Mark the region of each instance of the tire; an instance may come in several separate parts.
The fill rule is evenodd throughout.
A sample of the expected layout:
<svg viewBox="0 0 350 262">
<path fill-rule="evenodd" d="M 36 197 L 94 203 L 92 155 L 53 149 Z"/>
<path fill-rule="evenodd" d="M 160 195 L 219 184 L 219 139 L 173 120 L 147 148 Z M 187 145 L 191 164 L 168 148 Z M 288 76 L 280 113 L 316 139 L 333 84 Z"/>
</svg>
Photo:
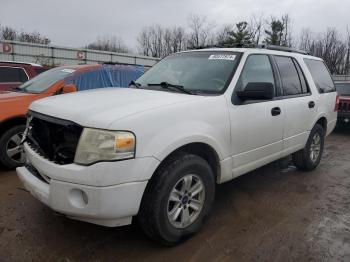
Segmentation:
<svg viewBox="0 0 350 262">
<path fill-rule="evenodd" d="M 19 150 L 19 143 L 22 137 L 22 135 L 25 129 L 25 125 L 20 125 L 12 127 L 11 128 L 4 132 L 0 139 L 0 161 L 3 166 L 7 168 L 12 169 L 17 167 L 23 165 L 25 159 L 24 158 L 24 153 Z"/>
<path fill-rule="evenodd" d="M 322 126 L 318 124 L 316 124 L 311 131 L 306 145 L 305 148 L 297 152 L 292 155 L 293 161 L 296 167 L 301 170 L 306 171 L 311 171 L 315 169 L 319 164 L 322 157 L 323 152 L 324 148 L 325 132 Z M 319 137 L 319 143 L 317 147 L 319 151 L 316 157 L 315 152 L 316 151 L 313 152 L 312 148 L 316 149 L 316 144 L 314 144 L 316 137 Z M 313 153 L 314 155 L 312 155 L 312 151 Z"/>
<path fill-rule="evenodd" d="M 208 163 L 202 158 L 191 154 L 180 153 L 172 157 L 163 164 L 149 182 L 143 197 L 138 217 L 139 224 L 145 233 L 151 238 L 165 245 L 170 246 L 180 243 L 195 233 L 199 231 L 204 221 L 212 206 L 215 196 L 215 178 L 212 170 Z M 203 191 L 197 194 L 193 188 L 199 188 L 202 184 Z M 191 188 L 187 194 L 182 194 L 184 188 Z M 187 197 L 191 191 L 195 193 L 191 201 L 191 197 Z M 192 185 L 189 187 L 184 186 L 189 182 L 191 177 Z M 174 197 L 170 198 L 170 195 L 178 197 L 174 202 Z M 190 220 L 188 218 L 185 214 L 189 214 Z M 177 220 L 170 217 L 176 217 L 177 213 Z M 179 211 L 180 208 L 180 213 L 171 211 Z M 199 208 L 197 211 L 193 207 Z M 181 193 L 178 195 L 173 192 Z M 202 205 L 198 204 L 202 201 Z"/>
</svg>

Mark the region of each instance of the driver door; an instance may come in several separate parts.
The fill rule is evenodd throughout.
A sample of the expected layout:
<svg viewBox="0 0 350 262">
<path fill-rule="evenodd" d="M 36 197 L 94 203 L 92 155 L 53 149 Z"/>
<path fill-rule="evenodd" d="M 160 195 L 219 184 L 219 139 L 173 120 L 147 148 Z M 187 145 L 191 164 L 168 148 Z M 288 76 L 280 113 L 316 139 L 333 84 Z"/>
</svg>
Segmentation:
<svg viewBox="0 0 350 262">
<path fill-rule="evenodd" d="M 276 80 L 269 55 L 261 54 L 253 54 L 248 56 L 232 97 L 232 102 L 229 106 L 230 115 L 233 167 L 233 178 L 273 161 L 281 157 L 283 146 L 283 128 L 285 115 L 283 100 L 274 99 L 266 100 L 247 100 L 243 101 L 238 98 L 235 92 L 244 89 L 249 82 L 257 82 L 272 83 L 276 89 Z"/>
</svg>

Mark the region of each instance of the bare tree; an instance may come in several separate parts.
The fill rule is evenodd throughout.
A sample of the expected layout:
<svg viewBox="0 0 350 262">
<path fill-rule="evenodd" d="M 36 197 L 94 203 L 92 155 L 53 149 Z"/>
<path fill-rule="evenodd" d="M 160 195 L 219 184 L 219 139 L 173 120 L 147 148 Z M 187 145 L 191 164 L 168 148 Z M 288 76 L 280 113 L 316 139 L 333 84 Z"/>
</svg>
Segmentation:
<svg viewBox="0 0 350 262">
<path fill-rule="evenodd" d="M 253 42 L 255 44 L 259 44 L 261 40 L 263 28 L 263 14 L 262 14 L 259 16 L 253 14 L 250 20 L 249 27 L 250 34 Z"/>
<path fill-rule="evenodd" d="M 16 30 L 8 26 L 4 26 L 6 27 L 1 27 L 0 29 L 1 33 L 0 38 L 5 40 L 9 40 L 13 41 L 17 39 L 17 34 L 18 34 Z"/>
<path fill-rule="evenodd" d="M 230 33 L 235 32 L 235 40 L 245 43 L 250 42 L 256 44 L 263 42 L 270 44 L 288 46 L 298 46 L 299 48 L 307 51 L 313 55 L 323 58 L 333 74 L 341 74 L 350 73 L 350 32 L 349 28 L 345 39 L 336 29 L 328 29 L 324 33 L 320 34 L 313 33 L 310 29 L 302 29 L 297 38 L 293 39 L 292 24 L 292 19 L 287 13 L 278 19 L 273 17 L 267 20 L 262 16 L 252 15 L 248 23 L 238 23 L 230 25 L 224 25 L 215 30 L 213 23 L 209 22 L 205 16 L 191 15 L 188 20 L 188 28 L 176 27 L 169 28 L 158 25 L 143 28 L 137 38 L 139 50 L 140 54 L 158 57 L 163 57 L 171 53 L 204 46 L 228 43 L 230 37 Z"/>
<path fill-rule="evenodd" d="M 186 50 L 186 42 L 187 38 L 186 36 L 185 29 L 181 27 L 174 27 L 172 30 L 172 51 L 173 53 L 181 51 Z"/>
<path fill-rule="evenodd" d="M 87 49 L 97 50 L 115 52 L 121 53 L 125 53 L 129 52 L 129 51 L 127 47 L 124 43 L 122 39 L 115 36 L 106 36 L 102 38 L 98 37 L 96 41 L 91 43 L 86 46 Z"/>
<path fill-rule="evenodd" d="M 234 31 L 233 30 L 233 26 L 228 24 L 223 26 L 216 32 L 216 43 L 219 45 L 224 44 L 228 42 L 230 37 L 230 32 Z"/>
<path fill-rule="evenodd" d="M 209 38 L 215 25 L 213 22 L 208 21 L 207 17 L 205 16 L 201 16 L 193 14 L 189 16 L 188 21 L 189 32 L 188 39 L 188 48 L 198 48 L 202 46 L 206 46 Z"/>
<path fill-rule="evenodd" d="M 163 57 L 175 52 L 181 51 L 186 49 L 186 39 L 185 29 L 181 27 L 164 28 L 159 25 L 155 25 L 148 27 L 144 27 L 137 38 L 138 44 L 138 49 L 140 54 L 156 57 Z"/>
<path fill-rule="evenodd" d="M 18 36 L 18 40 L 22 42 L 36 43 L 39 44 L 46 44 L 44 45 L 50 44 L 51 40 L 46 37 L 41 35 L 40 33 L 35 31 L 31 33 L 25 32 L 22 31 Z"/>
<path fill-rule="evenodd" d="M 149 29 L 150 28 L 144 27 L 137 38 L 137 40 L 139 48 L 139 53 L 146 56 L 151 56 L 151 43 Z"/>
<path fill-rule="evenodd" d="M 312 45 L 314 42 L 314 34 L 311 30 L 310 28 L 303 28 L 300 33 L 299 38 L 299 43 L 298 45 L 299 49 L 308 51 L 310 50 Z"/>
<path fill-rule="evenodd" d="M 22 31 L 20 33 L 15 29 L 11 27 L 7 26 L 1 27 L 0 25 L 0 39 L 15 41 L 27 42 L 32 43 L 44 44 L 46 45 L 50 43 L 51 41 L 49 38 L 43 35 L 36 31 L 32 32 L 28 32 Z"/>
<path fill-rule="evenodd" d="M 347 50 L 346 54 L 344 70 L 344 74 L 350 74 L 350 29 L 348 26 L 347 31 Z"/>
<path fill-rule="evenodd" d="M 341 36 L 336 29 L 329 28 L 323 33 L 317 35 L 312 33 L 310 29 L 303 29 L 301 33 L 300 39 L 299 48 L 308 51 L 312 55 L 323 58 L 325 62 L 330 70 L 332 74 L 346 74 L 348 71 L 349 48 L 349 44 L 341 38 Z"/>
<path fill-rule="evenodd" d="M 287 46 L 290 47 L 293 45 L 292 40 L 292 22 L 290 17 L 288 14 L 284 14 L 281 19 L 284 26 L 283 38 L 281 43 L 283 46 Z"/>
</svg>

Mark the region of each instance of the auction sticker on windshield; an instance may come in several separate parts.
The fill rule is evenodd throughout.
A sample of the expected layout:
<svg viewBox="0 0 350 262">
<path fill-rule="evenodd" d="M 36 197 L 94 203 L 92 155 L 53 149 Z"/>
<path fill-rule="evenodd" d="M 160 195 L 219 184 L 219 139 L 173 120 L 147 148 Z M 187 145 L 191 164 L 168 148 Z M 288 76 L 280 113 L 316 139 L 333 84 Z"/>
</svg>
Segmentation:
<svg viewBox="0 0 350 262">
<path fill-rule="evenodd" d="M 236 56 L 237 55 L 227 54 L 214 54 L 216 55 L 211 55 L 209 56 L 209 60 L 235 60 Z"/>
</svg>

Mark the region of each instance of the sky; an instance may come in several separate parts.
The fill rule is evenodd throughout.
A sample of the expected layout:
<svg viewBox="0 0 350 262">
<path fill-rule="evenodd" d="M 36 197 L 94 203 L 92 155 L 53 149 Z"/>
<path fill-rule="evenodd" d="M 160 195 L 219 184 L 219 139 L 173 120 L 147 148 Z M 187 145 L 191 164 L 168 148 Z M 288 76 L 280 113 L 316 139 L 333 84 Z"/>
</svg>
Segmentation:
<svg viewBox="0 0 350 262">
<path fill-rule="evenodd" d="M 244 20 L 249 20 L 252 14 L 278 17 L 287 13 L 292 17 L 293 32 L 297 33 L 303 28 L 309 28 L 315 32 L 322 32 L 328 27 L 333 27 L 344 33 L 350 24 L 350 0 L 240 0 L 142 0 L 100 0 L 96 1 L 84 0 L 0 0 L 0 24 L 11 26 L 19 30 L 30 31 L 37 31 L 50 38 L 54 45 L 74 47 L 81 47 L 95 40 L 99 36 L 117 36 L 123 39 L 129 48 L 135 49 L 137 45 L 136 37 L 144 26 L 159 24 L 165 26 L 186 26 L 189 15 L 194 14 L 206 16 L 211 21 L 215 22 L 218 28 L 224 24 L 231 24 Z"/>
</svg>

